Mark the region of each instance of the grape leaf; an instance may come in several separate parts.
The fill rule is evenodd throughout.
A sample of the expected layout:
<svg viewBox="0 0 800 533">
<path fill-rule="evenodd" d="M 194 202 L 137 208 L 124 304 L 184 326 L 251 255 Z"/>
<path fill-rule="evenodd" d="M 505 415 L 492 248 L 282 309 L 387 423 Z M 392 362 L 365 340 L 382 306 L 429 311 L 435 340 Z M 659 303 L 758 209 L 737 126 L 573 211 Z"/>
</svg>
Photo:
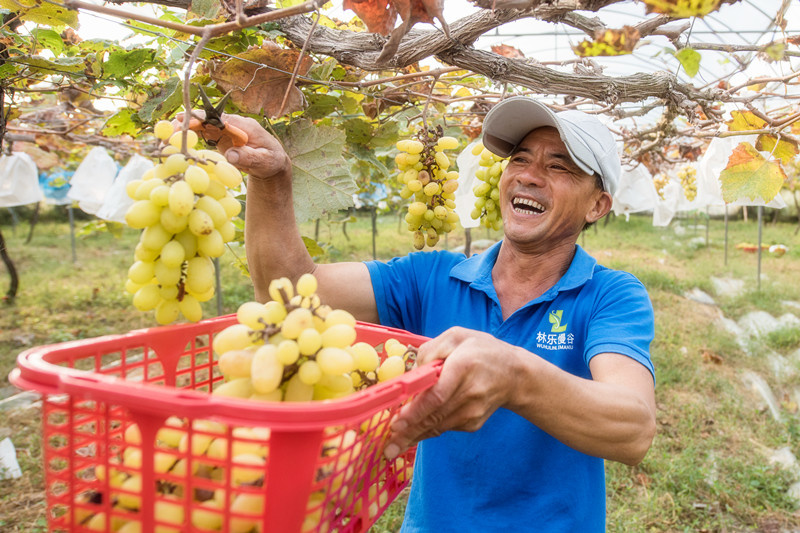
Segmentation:
<svg viewBox="0 0 800 533">
<path fill-rule="evenodd" d="M 138 114 L 142 122 L 147 123 L 160 118 L 170 116 L 174 110 L 178 108 L 182 103 L 181 84 L 181 80 L 176 76 L 167 80 L 159 93 L 145 102 L 139 110 Z"/>
<path fill-rule="evenodd" d="M 144 48 L 129 50 L 121 50 L 110 53 L 107 60 L 103 65 L 103 70 L 108 77 L 119 79 L 123 78 L 134 72 L 137 72 L 145 66 L 152 62 L 155 54 L 155 50 Z"/>
<path fill-rule="evenodd" d="M 749 111 L 735 111 L 737 110 L 731 112 L 732 121 L 727 122 L 729 131 L 742 131 L 759 130 L 766 126 L 766 122 Z"/>
<path fill-rule="evenodd" d="M 612 56 L 630 54 L 640 39 L 640 35 L 637 29 L 630 26 L 625 26 L 621 29 L 611 29 L 601 30 L 595 33 L 594 40 L 584 40 L 573 48 L 574 52 L 581 57 L 598 56 Z"/>
<path fill-rule="evenodd" d="M 749 143 L 744 142 L 738 145 L 734 150 L 728 161 L 727 167 L 720 172 L 720 180 L 723 199 L 726 203 L 747 199 L 754 200 L 760 198 L 765 202 L 769 202 L 777 195 L 786 179 L 786 176 L 781 166 L 775 161 L 768 161 Z"/>
<path fill-rule="evenodd" d="M 34 28 L 31 32 L 31 34 L 41 46 L 53 52 L 54 56 L 59 56 L 62 52 L 64 47 L 64 43 L 59 33 L 51 29 L 39 28 Z"/>
<path fill-rule="evenodd" d="M 189 11 L 203 18 L 213 19 L 221 15 L 223 11 L 222 3 L 218 0 L 191 0 Z"/>
<path fill-rule="evenodd" d="M 135 136 L 139 133 L 140 127 L 135 121 L 136 114 L 134 110 L 130 108 L 122 108 L 107 120 L 102 130 L 102 135 L 109 137 L 118 137 L 124 134 Z"/>
<path fill-rule="evenodd" d="M 774 135 L 762 134 L 757 137 L 755 146 L 757 150 L 770 153 L 775 158 L 780 160 L 785 164 L 792 160 L 798 153 L 798 146 L 795 141 L 784 138 L 779 139 Z"/>
<path fill-rule="evenodd" d="M 299 120 L 288 127 L 284 139 L 286 151 L 293 163 L 294 204 L 297 222 L 319 218 L 325 214 L 353 206 L 353 195 L 357 190 L 356 184 L 342 155 L 345 149 L 345 134 L 337 128 L 321 125 L 315 125 L 309 120 Z"/>
<path fill-rule="evenodd" d="M 397 11 L 392 3 L 388 0 L 344 0 L 343 5 L 343 9 L 348 9 L 354 12 L 364 23 L 370 32 L 388 35 L 394 27 L 397 19 Z"/>
<path fill-rule="evenodd" d="M 685 47 L 675 53 L 675 57 L 679 60 L 685 71 L 690 77 L 694 77 L 699 70 L 701 58 L 700 53 L 693 49 L 688 47 Z"/>
<path fill-rule="evenodd" d="M 504 57 L 511 58 L 525 58 L 524 54 L 517 48 L 510 45 L 502 44 L 498 45 L 492 45 L 491 48 L 492 52 Z"/>
<path fill-rule="evenodd" d="M 15 60 L 20 63 L 25 65 L 36 72 L 45 74 L 64 73 L 77 73 L 84 71 L 84 63 L 82 58 L 76 57 L 65 57 L 54 59 L 48 59 L 38 56 L 18 56 Z"/>
<path fill-rule="evenodd" d="M 763 49 L 763 53 L 770 59 L 774 61 L 779 61 L 783 60 L 785 55 L 786 49 L 786 44 L 781 42 L 775 42 L 777 43 L 772 43 Z"/>
<path fill-rule="evenodd" d="M 18 15 L 21 20 L 59 29 L 68 26 L 79 29 L 78 11 L 67 9 L 63 5 L 55 3 L 43 2 L 40 0 L 0 0 L 0 7 L 19 14 Z"/>
<path fill-rule="evenodd" d="M 291 76 L 299 57 L 299 51 L 284 49 L 271 41 L 265 41 L 260 48 L 253 48 L 245 52 L 223 62 L 215 62 L 210 65 L 211 78 L 217 83 L 218 88 L 224 92 L 230 92 L 231 101 L 246 113 L 263 114 L 275 119 L 280 112 Z M 303 109 L 305 105 L 305 99 L 302 92 L 295 85 L 289 89 L 289 94 L 282 112 L 286 114 Z M 308 55 L 304 55 L 298 71 L 298 75 L 305 75 L 313 61 Z"/>
<path fill-rule="evenodd" d="M 647 13 L 655 12 L 668 15 L 675 18 L 687 18 L 695 16 L 702 17 L 719 8 L 720 0 L 643 0 L 647 7 Z"/>
</svg>

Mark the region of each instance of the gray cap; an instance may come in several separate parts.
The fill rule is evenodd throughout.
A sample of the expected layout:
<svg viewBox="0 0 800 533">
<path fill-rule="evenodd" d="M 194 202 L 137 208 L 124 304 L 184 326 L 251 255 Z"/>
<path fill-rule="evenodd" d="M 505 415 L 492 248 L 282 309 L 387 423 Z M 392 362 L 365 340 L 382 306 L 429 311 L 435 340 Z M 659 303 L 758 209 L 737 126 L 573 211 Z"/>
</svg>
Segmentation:
<svg viewBox="0 0 800 533">
<path fill-rule="evenodd" d="M 517 96 L 503 100 L 493 107 L 486 116 L 483 123 L 483 145 L 498 156 L 506 157 L 513 153 L 521 141 L 533 130 L 540 127 L 549 126 L 556 128 L 572 159 L 580 169 L 589 174 L 599 174 L 605 190 L 613 196 L 615 192 L 621 176 L 621 165 L 615 140 L 609 129 L 595 117 L 579 111 L 571 110 L 555 113 L 544 105 L 528 97 Z"/>
</svg>

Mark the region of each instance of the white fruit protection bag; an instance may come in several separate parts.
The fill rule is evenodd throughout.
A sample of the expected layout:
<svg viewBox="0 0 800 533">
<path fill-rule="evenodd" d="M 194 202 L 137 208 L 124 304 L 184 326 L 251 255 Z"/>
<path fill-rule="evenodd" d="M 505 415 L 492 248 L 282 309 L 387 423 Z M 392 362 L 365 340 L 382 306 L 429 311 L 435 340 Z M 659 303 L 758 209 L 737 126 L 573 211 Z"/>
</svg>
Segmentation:
<svg viewBox="0 0 800 533">
<path fill-rule="evenodd" d="M 101 219 L 114 222 L 125 223 L 125 214 L 128 209 L 135 201 L 128 196 L 126 189 L 128 183 L 134 180 L 140 179 L 147 170 L 152 169 L 154 165 L 152 161 L 135 153 L 130 159 L 127 164 L 123 167 L 103 198 L 103 203 L 95 215 Z"/>
<path fill-rule="evenodd" d="M 117 166 L 115 162 L 103 147 L 95 147 L 87 155 L 78 167 L 70 181 L 71 187 L 67 197 L 79 203 L 79 208 L 88 214 L 95 215 L 101 207 L 107 193 L 111 187 L 117 172 Z"/>
<path fill-rule="evenodd" d="M 39 186 L 37 166 L 29 155 L 21 152 L 16 152 L 11 155 L 0 157 L 0 207 L 12 207 L 37 203 L 44 200 L 44 195 Z"/>
</svg>

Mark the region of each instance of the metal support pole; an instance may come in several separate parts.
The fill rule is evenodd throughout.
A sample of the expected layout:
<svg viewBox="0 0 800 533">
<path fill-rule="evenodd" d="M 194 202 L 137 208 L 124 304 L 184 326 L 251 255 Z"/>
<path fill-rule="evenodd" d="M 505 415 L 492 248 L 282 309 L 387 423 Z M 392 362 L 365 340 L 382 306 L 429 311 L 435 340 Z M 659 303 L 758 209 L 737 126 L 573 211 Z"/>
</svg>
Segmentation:
<svg viewBox="0 0 800 533">
<path fill-rule="evenodd" d="M 728 259 L 728 207 L 727 202 L 724 207 L 724 265 L 727 265 Z"/>
<path fill-rule="evenodd" d="M 75 230 L 74 217 L 73 209 L 71 204 L 67 205 L 69 223 L 70 231 L 70 237 L 72 258 L 72 262 L 75 263 L 77 262 L 76 251 Z"/>
<path fill-rule="evenodd" d="M 762 251 L 761 247 L 762 241 L 762 233 L 763 211 L 763 206 L 758 206 L 757 209 L 758 229 L 757 270 L 757 290 L 760 291 L 761 273 L 761 267 Z"/>
<path fill-rule="evenodd" d="M 706 246 L 708 249 L 709 245 L 709 232 L 710 220 L 709 207 L 707 204 L 706 209 Z"/>
</svg>

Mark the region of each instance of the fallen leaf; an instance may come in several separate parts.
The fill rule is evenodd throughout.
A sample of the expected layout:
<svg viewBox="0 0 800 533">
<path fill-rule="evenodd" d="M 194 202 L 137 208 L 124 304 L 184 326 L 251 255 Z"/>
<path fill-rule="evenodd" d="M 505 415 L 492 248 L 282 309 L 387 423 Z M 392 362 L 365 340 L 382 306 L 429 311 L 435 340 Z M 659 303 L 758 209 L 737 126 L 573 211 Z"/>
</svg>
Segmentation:
<svg viewBox="0 0 800 533">
<path fill-rule="evenodd" d="M 353 11 L 363 21 L 370 32 L 388 35 L 394 27 L 397 19 L 397 12 L 393 4 L 388 0 L 344 0 L 343 8 Z"/>
<path fill-rule="evenodd" d="M 763 152 L 769 152 L 773 157 L 778 159 L 785 164 L 792 160 L 798 153 L 798 146 L 795 141 L 784 138 L 780 139 L 774 135 L 762 134 L 757 137 L 755 148 Z"/>
<path fill-rule="evenodd" d="M 621 29 L 609 29 L 598 31 L 595 35 L 593 40 L 585 40 L 578 44 L 573 49 L 577 55 L 582 57 L 599 56 L 612 56 L 630 54 L 640 39 L 640 35 L 637 29 L 630 26 L 625 26 Z"/>
<path fill-rule="evenodd" d="M 706 350 L 702 354 L 702 358 L 705 363 L 721 364 L 724 362 L 724 358 L 717 354 Z"/>
<path fill-rule="evenodd" d="M 498 45 L 491 45 L 491 51 L 501 56 L 508 58 L 525 58 L 524 54 L 518 49 L 510 45 L 502 44 Z"/>
<path fill-rule="evenodd" d="M 720 0 L 642 0 L 647 6 L 647 13 L 655 12 L 668 15 L 675 18 L 688 18 L 696 16 L 702 17 L 715 10 L 719 7 Z"/>
<path fill-rule="evenodd" d="M 786 179 L 786 176 L 781 166 L 775 161 L 768 161 L 750 144 L 745 142 L 738 145 L 734 150 L 728 161 L 726 168 L 720 172 L 720 180 L 723 198 L 726 203 L 747 199 L 754 200 L 760 198 L 765 202 L 769 202 L 777 195 Z"/>
<path fill-rule="evenodd" d="M 766 122 L 749 111 L 732 111 L 731 114 L 732 119 L 727 123 L 729 131 L 743 131 L 758 130 L 766 126 Z"/>
<path fill-rule="evenodd" d="M 230 93 L 230 100 L 245 113 L 262 114 L 274 119 L 278 116 L 294 69 L 299 57 L 298 50 L 285 49 L 270 41 L 265 41 L 260 48 L 253 48 L 225 62 L 215 62 L 210 65 L 210 74 L 220 90 Z M 289 94 L 282 113 L 287 114 L 303 109 L 306 102 L 301 91 L 294 86 L 289 89 Z M 306 74 L 312 63 L 311 57 L 303 56 L 298 72 L 299 76 Z"/>
</svg>

